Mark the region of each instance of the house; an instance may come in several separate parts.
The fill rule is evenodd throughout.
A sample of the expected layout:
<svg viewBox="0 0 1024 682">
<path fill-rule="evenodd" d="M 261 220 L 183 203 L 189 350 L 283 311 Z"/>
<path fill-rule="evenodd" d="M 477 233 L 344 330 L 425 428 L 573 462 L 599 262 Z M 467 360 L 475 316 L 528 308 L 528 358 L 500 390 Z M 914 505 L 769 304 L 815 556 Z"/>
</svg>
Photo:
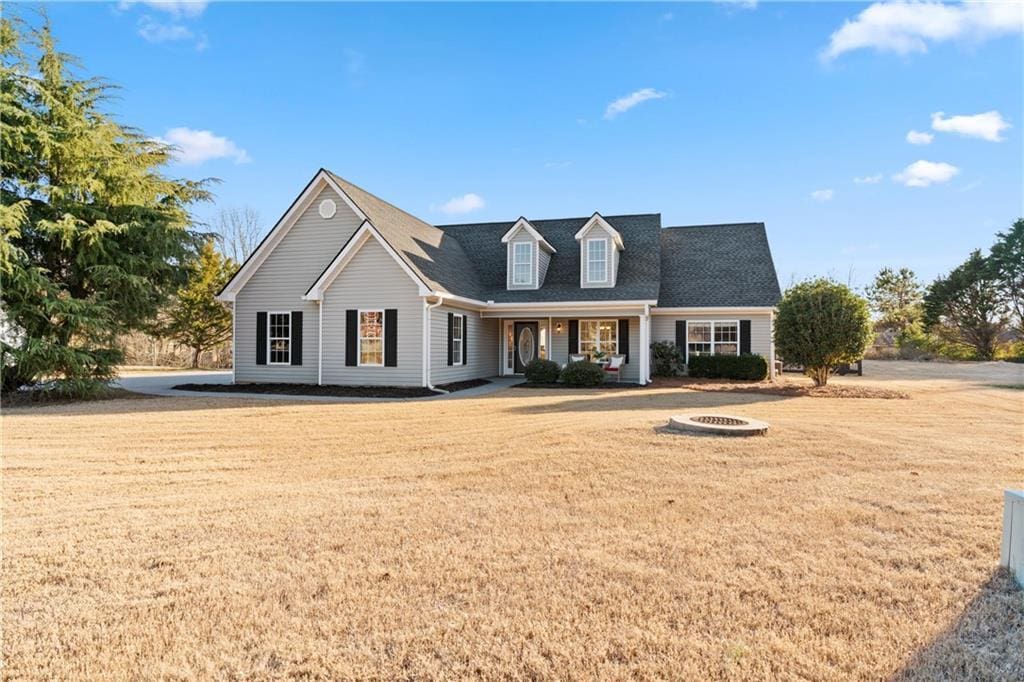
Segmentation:
<svg viewBox="0 0 1024 682">
<path fill-rule="evenodd" d="M 469 379 L 518 374 L 536 356 L 566 363 L 570 353 L 625 355 L 622 380 L 643 383 L 650 381 L 650 342 L 663 340 L 677 343 L 687 357 L 705 353 L 756 353 L 773 358 L 773 313 L 780 291 L 763 223 L 662 227 L 660 214 L 605 215 L 551 220 L 518 219 L 499 223 L 430 225 L 322 168 L 217 297 L 234 307 L 234 381 L 356 385 L 432 386 Z"/>
</svg>

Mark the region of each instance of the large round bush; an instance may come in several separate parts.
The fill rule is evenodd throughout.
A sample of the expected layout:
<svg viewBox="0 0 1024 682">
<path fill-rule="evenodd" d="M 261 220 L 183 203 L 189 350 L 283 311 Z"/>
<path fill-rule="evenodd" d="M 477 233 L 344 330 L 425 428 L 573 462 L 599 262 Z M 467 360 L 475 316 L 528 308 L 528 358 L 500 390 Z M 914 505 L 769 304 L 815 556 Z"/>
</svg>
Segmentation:
<svg viewBox="0 0 1024 682">
<path fill-rule="evenodd" d="M 603 370 L 600 365 L 586 361 L 570 362 L 561 372 L 561 380 L 569 386 L 584 387 L 596 386 L 602 384 L 605 378 Z"/>
<path fill-rule="evenodd" d="M 535 383 L 554 383 L 558 381 L 560 372 L 560 367 L 557 362 L 550 360 L 537 358 L 528 363 L 523 371 L 528 382 Z"/>
<path fill-rule="evenodd" d="M 846 286 L 826 279 L 820 278 L 799 283 L 786 291 L 777 308 L 774 335 L 777 354 L 787 363 L 803 366 L 806 374 L 819 386 L 825 385 L 832 370 L 839 365 L 854 362 L 862 357 L 872 337 L 871 323 L 867 302 Z"/>
</svg>

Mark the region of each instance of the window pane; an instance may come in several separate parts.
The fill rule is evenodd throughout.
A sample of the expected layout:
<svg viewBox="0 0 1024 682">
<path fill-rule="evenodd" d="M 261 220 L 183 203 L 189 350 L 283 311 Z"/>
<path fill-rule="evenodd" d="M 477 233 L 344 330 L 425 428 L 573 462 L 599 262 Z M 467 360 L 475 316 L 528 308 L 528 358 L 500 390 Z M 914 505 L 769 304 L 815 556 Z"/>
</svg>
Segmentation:
<svg viewBox="0 0 1024 682">
<path fill-rule="evenodd" d="M 366 365 L 383 365 L 383 311 L 366 311 L 360 313 L 360 326 L 359 363 Z"/>
<path fill-rule="evenodd" d="M 686 326 L 688 327 L 687 336 L 688 342 L 693 343 L 709 343 L 711 340 L 711 323 L 697 323 L 691 322 Z"/>
<path fill-rule="evenodd" d="M 715 342 L 734 342 L 738 341 L 738 331 L 736 323 L 728 322 L 715 322 L 714 327 Z"/>
<path fill-rule="evenodd" d="M 738 348 L 737 344 L 733 343 L 722 344 L 716 343 L 715 348 L 715 354 L 734 355 L 738 355 Z"/>
<path fill-rule="evenodd" d="M 602 240 L 590 240 L 588 243 L 588 280 L 592 282 L 602 282 L 606 280 L 607 276 L 607 257 L 606 242 Z"/>
<path fill-rule="evenodd" d="M 532 251 L 533 245 L 529 242 L 516 242 L 513 246 L 513 284 L 530 284 L 532 281 L 532 270 L 533 258 Z"/>
</svg>

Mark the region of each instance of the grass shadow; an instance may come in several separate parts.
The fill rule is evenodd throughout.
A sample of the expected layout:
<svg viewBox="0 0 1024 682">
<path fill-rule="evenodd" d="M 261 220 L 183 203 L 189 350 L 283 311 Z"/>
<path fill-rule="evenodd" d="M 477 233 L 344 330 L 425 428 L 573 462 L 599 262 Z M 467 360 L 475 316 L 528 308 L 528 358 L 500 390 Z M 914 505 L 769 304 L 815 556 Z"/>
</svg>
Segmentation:
<svg viewBox="0 0 1024 682">
<path fill-rule="evenodd" d="M 734 391 L 721 391 L 655 390 L 621 391 L 610 392 L 587 398 L 583 397 L 594 393 L 586 390 L 574 391 L 570 399 L 538 404 L 526 404 L 510 408 L 509 412 L 523 414 L 539 414 L 565 412 L 597 412 L 610 411 L 699 409 L 746 405 L 789 400 L 793 397 L 770 394 L 746 393 Z M 543 396 L 563 396 L 567 390 L 549 391 L 538 390 L 528 395 Z"/>
<path fill-rule="evenodd" d="M 1024 680 L 1024 591 L 1017 585 L 1007 569 L 999 568 L 983 585 L 958 618 L 945 630 L 912 656 L 894 676 L 894 680 L 909 682 L 940 680 Z"/>
</svg>

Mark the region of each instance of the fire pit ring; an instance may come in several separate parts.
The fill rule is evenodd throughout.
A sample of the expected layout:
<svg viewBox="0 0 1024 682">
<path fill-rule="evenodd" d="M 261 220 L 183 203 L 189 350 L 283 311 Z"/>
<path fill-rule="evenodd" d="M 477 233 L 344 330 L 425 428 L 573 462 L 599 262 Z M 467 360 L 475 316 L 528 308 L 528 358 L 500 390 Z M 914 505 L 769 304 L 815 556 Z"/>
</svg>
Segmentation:
<svg viewBox="0 0 1024 682">
<path fill-rule="evenodd" d="M 725 435 L 732 436 L 746 436 L 763 435 L 769 430 L 769 423 L 762 421 L 745 417 L 712 413 L 693 413 L 673 416 L 668 421 L 668 429 L 681 433 Z"/>
</svg>

